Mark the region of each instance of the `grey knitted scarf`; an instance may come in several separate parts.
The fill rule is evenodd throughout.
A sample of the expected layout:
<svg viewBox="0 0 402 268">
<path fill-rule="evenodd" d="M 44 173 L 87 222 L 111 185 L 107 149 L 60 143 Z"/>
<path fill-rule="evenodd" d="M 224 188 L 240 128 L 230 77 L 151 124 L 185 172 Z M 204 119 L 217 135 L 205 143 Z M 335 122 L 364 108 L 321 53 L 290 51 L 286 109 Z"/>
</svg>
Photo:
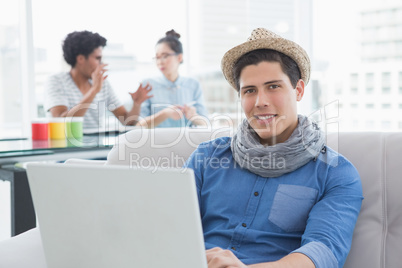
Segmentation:
<svg viewBox="0 0 402 268">
<path fill-rule="evenodd" d="M 323 134 L 316 123 L 309 120 L 306 116 L 298 115 L 298 125 L 287 141 L 271 146 L 265 146 L 261 144 L 258 136 L 253 130 L 246 119 L 240 124 L 238 132 L 233 137 L 231 143 L 231 148 L 233 156 L 236 162 L 241 167 L 263 177 L 278 177 L 282 175 L 293 171 L 308 163 L 311 159 L 316 159 L 325 145 L 325 138 Z"/>
</svg>

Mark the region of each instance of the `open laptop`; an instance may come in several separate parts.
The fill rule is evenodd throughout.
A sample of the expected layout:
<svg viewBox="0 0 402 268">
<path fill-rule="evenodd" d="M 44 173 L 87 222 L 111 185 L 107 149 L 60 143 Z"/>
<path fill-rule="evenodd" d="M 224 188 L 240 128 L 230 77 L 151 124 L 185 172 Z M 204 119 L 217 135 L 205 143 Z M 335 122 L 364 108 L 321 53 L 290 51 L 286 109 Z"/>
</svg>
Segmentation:
<svg viewBox="0 0 402 268">
<path fill-rule="evenodd" d="M 189 169 L 137 169 L 121 166 L 78 165 L 32 163 L 27 165 L 27 173 L 40 230 L 48 268 L 110 267 L 173 268 L 207 268 L 205 250 L 193 171 Z"/>
</svg>

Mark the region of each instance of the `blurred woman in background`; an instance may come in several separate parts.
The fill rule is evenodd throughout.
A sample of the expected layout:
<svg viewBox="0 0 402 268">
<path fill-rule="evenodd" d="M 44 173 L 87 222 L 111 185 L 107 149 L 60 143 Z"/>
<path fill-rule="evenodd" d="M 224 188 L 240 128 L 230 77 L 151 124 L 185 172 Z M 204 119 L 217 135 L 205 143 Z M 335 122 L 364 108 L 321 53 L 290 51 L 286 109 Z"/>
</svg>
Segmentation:
<svg viewBox="0 0 402 268">
<path fill-rule="evenodd" d="M 147 79 L 142 83 L 149 84 L 152 88 L 153 98 L 148 99 L 142 103 L 141 110 L 141 116 L 143 119 L 139 121 L 138 125 L 145 126 L 149 128 L 156 127 L 177 127 L 205 125 L 207 120 L 207 111 L 203 102 L 203 96 L 200 84 L 197 80 L 179 75 L 179 69 L 180 65 L 183 61 L 183 50 L 181 42 L 179 41 L 180 35 L 172 29 L 166 33 L 166 36 L 160 39 L 157 43 L 155 47 L 156 54 L 155 59 L 156 65 L 163 75 L 153 78 Z"/>
</svg>

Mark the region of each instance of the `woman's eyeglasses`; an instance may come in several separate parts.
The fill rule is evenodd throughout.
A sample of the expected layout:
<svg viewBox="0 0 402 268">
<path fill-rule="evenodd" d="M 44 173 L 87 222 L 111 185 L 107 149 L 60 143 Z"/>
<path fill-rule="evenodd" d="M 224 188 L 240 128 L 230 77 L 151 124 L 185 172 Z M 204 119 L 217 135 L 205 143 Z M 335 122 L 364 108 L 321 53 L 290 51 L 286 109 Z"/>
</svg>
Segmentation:
<svg viewBox="0 0 402 268">
<path fill-rule="evenodd" d="M 159 60 L 163 61 L 167 60 L 170 56 L 174 56 L 179 54 L 177 53 L 172 53 L 168 54 L 162 54 L 162 55 L 158 57 L 154 57 L 153 59 L 155 62 Z"/>
</svg>

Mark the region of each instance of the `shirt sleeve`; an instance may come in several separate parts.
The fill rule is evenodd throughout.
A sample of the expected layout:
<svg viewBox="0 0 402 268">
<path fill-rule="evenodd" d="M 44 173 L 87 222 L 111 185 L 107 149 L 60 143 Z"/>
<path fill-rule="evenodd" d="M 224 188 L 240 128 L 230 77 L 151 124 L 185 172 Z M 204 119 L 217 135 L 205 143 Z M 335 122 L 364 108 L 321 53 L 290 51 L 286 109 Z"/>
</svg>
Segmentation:
<svg viewBox="0 0 402 268">
<path fill-rule="evenodd" d="M 321 199 L 313 207 L 309 215 L 306 228 L 302 238 L 302 246 L 293 252 L 302 253 L 309 257 L 315 264 L 317 268 L 342 268 L 350 249 L 352 240 L 353 232 L 361 206 L 363 198 L 362 193 L 362 188 L 359 174 L 352 164 L 343 158 L 339 158 L 339 164 L 329 167 L 326 181 L 326 188 L 325 193 Z"/>
<path fill-rule="evenodd" d="M 151 115 L 151 103 L 149 99 L 147 100 L 145 100 L 141 105 L 141 110 L 140 114 L 142 118 L 144 118 Z"/>
<path fill-rule="evenodd" d="M 140 114 L 141 118 L 144 118 L 151 115 L 151 103 L 150 99 L 146 99 L 141 105 L 141 109 Z M 141 82 L 142 85 L 146 85 L 148 82 L 154 89 L 154 85 L 149 80 L 145 80 Z M 151 93 L 152 94 L 153 94 L 152 90 Z"/>
<path fill-rule="evenodd" d="M 67 97 L 65 93 L 65 89 L 63 86 L 62 80 L 56 75 L 51 75 L 47 80 L 45 84 L 45 110 L 48 111 L 53 107 L 58 106 L 64 106 L 68 107 L 69 105 Z"/>
</svg>

